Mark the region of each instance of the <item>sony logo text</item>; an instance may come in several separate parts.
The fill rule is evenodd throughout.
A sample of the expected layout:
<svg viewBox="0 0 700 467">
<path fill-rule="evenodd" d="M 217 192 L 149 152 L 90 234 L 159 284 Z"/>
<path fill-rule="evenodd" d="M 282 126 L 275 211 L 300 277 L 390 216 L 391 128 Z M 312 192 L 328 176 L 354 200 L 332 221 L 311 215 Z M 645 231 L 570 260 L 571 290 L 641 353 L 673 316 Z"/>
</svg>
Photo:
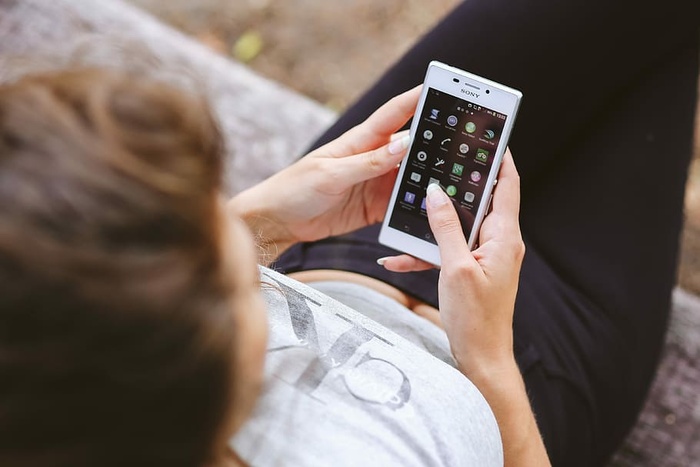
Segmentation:
<svg viewBox="0 0 700 467">
<path fill-rule="evenodd" d="M 473 92 L 465 89 L 461 89 L 461 93 L 465 94 L 468 96 L 472 97 L 479 98 L 479 94 Z"/>
</svg>

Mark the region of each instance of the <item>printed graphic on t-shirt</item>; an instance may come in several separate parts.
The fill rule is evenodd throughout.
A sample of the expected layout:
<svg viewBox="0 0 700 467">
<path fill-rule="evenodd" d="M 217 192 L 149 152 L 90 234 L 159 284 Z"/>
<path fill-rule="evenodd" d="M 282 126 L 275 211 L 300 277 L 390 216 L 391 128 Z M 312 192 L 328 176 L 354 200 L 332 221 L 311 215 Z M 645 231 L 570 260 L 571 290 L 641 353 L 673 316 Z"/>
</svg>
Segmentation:
<svg viewBox="0 0 700 467">
<path fill-rule="evenodd" d="M 411 385 L 407 376 L 396 364 L 381 358 L 374 357 L 369 350 L 359 351 L 367 344 L 372 342 L 380 346 L 394 346 L 391 342 L 359 324 L 339 314 L 334 315 L 336 319 L 342 321 L 338 327 L 340 332 L 329 336 L 329 340 L 325 341 L 322 349 L 312 307 L 319 309 L 321 304 L 303 293 L 283 284 L 277 284 L 287 299 L 290 322 L 298 343 L 270 348 L 267 353 L 272 354 L 302 349 L 307 350 L 307 363 L 300 375 L 289 378 L 280 377 L 298 389 L 312 396 L 331 371 L 342 380 L 349 396 L 366 403 L 380 404 L 393 409 L 400 408 L 410 399 Z"/>
<path fill-rule="evenodd" d="M 231 441 L 232 446 L 249 464 L 259 466 L 288 465 L 302 466 L 331 465 L 389 465 L 418 466 L 503 465 L 499 431 L 492 413 L 482 396 L 470 382 L 454 368 L 370 319 L 311 288 L 267 269 L 262 269 L 263 291 L 268 306 L 269 332 L 265 388 L 251 418 Z"/>
</svg>

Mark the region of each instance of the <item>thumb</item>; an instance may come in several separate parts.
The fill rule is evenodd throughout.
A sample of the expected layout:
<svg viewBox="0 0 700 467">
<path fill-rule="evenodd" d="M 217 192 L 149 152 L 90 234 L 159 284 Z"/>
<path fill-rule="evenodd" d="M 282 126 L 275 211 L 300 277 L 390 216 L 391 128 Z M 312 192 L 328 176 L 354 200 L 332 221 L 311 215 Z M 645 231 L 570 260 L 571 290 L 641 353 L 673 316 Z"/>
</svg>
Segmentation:
<svg viewBox="0 0 700 467">
<path fill-rule="evenodd" d="M 467 261 L 475 261 L 470 251 L 462 229 L 460 221 L 454 206 L 447 194 L 443 191 L 439 184 L 434 183 L 427 186 L 427 199 L 426 206 L 430 226 L 439 248 L 442 268 L 449 267 L 451 263 L 458 261 L 462 262 L 468 257 Z"/>
</svg>

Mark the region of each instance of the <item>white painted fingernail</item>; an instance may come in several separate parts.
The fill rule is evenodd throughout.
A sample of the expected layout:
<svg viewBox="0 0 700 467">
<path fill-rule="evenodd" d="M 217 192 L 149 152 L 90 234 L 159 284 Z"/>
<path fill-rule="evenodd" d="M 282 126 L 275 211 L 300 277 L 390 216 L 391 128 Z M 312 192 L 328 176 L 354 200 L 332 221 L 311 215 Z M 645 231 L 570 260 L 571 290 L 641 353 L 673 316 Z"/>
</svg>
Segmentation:
<svg viewBox="0 0 700 467">
<path fill-rule="evenodd" d="M 446 204 L 449 200 L 446 193 L 442 189 L 438 183 L 433 183 L 428 185 L 427 190 L 427 200 L 429 204 L 433 207 L 438 207 Z"/>
<path fill-rule="evenodd" d="M 410 135 L 405 135 L 398 139 L 393 141 L 389 144 L 388 149 L 389 153 L 395 155 L 400 153 L 404 151 L 408 147 L 410 139 Z"/>
<path fill-rule="evenodd" d="M 376 261 L 378 265 L 383 266 L 385 263 L 390 257 L 383 257 L 376 260 Z"/>
</svg>

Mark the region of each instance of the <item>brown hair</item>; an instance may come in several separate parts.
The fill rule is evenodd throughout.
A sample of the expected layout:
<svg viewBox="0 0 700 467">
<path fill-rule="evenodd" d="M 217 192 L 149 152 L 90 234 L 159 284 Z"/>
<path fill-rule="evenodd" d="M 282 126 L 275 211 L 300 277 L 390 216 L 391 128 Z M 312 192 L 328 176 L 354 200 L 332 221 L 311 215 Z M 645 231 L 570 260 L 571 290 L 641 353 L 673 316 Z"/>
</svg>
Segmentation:
<svg viewBox="0 0 700 467">
<path fill-rule="evenodd" d="M 34 76 L 0 88 L 0 465 L 25 466 L 197 466 L 209 461 L 230 402 L 233 328 L 228 286 L 221 270 L 217 203 L 223 152 L 220 134 L 204 101 L 163 85 L 107 71 L 85 70 Z"/>
</svg>

